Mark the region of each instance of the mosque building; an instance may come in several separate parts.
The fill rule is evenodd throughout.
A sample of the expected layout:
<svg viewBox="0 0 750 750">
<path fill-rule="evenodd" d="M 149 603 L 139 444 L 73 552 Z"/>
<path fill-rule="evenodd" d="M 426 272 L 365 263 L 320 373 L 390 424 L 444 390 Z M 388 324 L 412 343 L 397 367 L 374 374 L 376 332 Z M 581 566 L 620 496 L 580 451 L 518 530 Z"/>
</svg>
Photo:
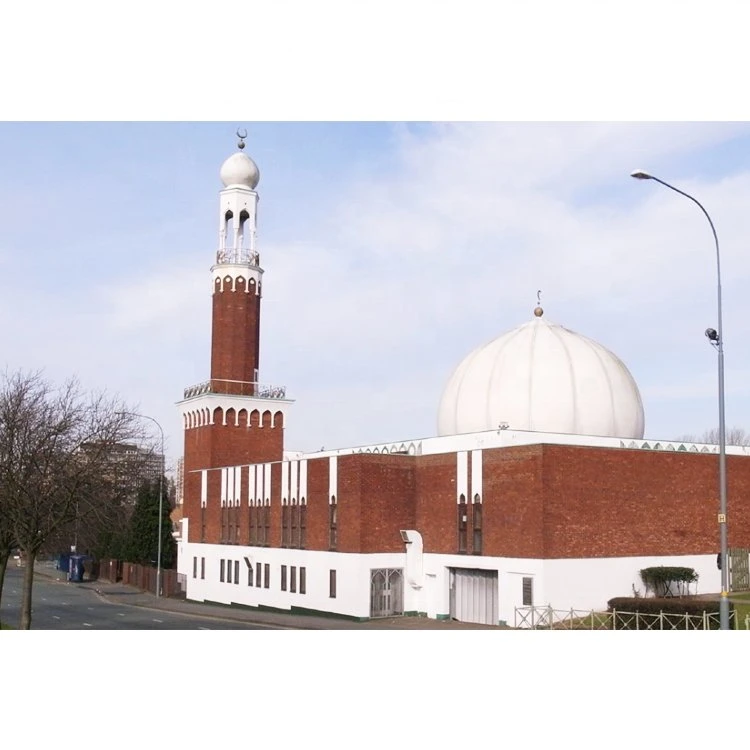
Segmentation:
<svg viewBox="0 0 750 750">
<path fill-rule="evenodd" d="M 602 610 L 609 599 L 643 590 L 639 570 L 654 565 L 690 566 L 699 573 L 698 592 L 719 591 L 717 446 L 644 440 L 644 410 L 638 387 L 624 363 L 604 346 L 549 320 L 540 305 L 527 322 L 468 353 L 450 376 L 438 407 L 438 436 L 310 453 L 285 451 L 284 429 L 294 410 L 284 387 L 260 384 L 260 315 L 264 272 L 256 240 L 259 168 L 245 152 L 243 139 L 220 169 L 218 250 L 211 270 L 213 299 L 210 378 L 186 389 L 178 405 L 184 424 L 184 499 L 177 562 L 189 599 L 285 610 L 316 611 L 354 618 L 415 614 L 480 623 L 513 625 L 523 607 L 546 606 L 563 610 Z M 728 446 L 729 545 L 745 552 L 750 545 L 750 449 Z"/>
</svg>

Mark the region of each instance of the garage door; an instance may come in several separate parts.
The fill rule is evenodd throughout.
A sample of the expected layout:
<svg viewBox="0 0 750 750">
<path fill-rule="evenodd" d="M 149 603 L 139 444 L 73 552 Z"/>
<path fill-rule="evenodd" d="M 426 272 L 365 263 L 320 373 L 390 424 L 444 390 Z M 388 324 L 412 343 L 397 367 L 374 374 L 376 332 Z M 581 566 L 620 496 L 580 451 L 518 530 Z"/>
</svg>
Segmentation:
<svg viewBox="0 0 750 750">
<path fill-rule="evenodd" d="M 498 625 L 498 571 L 492 571 L 473 569 L 451 568 L 450 573 L 450 614 L 452 618 L 460 621 L 492 625 Z"/>
</svg>

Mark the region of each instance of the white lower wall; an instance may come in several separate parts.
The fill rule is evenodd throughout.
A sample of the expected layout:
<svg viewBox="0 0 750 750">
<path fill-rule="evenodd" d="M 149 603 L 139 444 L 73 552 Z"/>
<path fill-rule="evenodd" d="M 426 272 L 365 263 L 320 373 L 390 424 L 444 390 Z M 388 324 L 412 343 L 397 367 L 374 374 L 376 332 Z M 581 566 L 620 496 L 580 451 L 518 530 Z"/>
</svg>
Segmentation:
<svg viewBox="0 0 750 750">
<path fill-rule="evenodd" d="M 370 577 L 372 569 L 391 568 L 406 570 L 406 553 L 360 554 L 179 542 L 178 571 L 186 576 L 188 599 L 289 610 L 293 607 L 359 618 L 370 617 Z M 533 604 L 560 610 L 605 610 L 609 599 L 619 596 L 633 596 L 634 590 L 647 595 L 639 574 L 642 568 L 660 565 L 693 567 L 699 575 L 698 583 L 691 586 L 691 594 L 720 591 L 720 572 L 716 569 L 716 555 L 547 560 L 455 555 L 423 554 L 420 575 L 404 575 L 404 612 L 427 614 L 431 619 L 450 615 L 450 568 L 498 571 L 498 620 L 512 626 L 515 622 L 515 609 L 523 605 L 523 578 L 532 578 Z M 219 580 L 221 559 L 239 561 L 240 581 L 231 583 Z M 297 594 L 289 591 L 290 573 L 287 569 L 287 591 L 281 591 L 281 565 L 297 567 Z M 269 585 L 256 586 L 256 564 L 269 565 Z M 306 594 L 299 593 L 299 570 L 303 566 L 306 571 Z M 336 570 L 336 597 L 331 598 L 329 588 L 329 573 Z M 246 556 L 254 567 L 253 586 L 248 585 Z M 201 558 L 205 560 L 205 577 L 201 578 Z M 410 561 L 413 570 L 420 570 L 419 561 Z M 194 577 L 193 556 L 198 560 Z"/>
</svg>

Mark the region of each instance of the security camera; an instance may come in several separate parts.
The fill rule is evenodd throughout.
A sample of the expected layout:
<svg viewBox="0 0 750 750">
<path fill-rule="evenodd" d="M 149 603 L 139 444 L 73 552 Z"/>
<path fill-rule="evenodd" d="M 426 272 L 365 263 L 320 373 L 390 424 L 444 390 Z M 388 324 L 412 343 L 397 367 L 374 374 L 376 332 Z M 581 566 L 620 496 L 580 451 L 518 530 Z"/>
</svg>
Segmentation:
<svg viewBox="0 0 750 750">
<path fill-rule="evenodd" d="M 718 342 L 719 338 L 718 334 L 716 330 L 712 328 L 708 328 L 705 332 L 706 337 L 712 342 Z"/>
</svg>

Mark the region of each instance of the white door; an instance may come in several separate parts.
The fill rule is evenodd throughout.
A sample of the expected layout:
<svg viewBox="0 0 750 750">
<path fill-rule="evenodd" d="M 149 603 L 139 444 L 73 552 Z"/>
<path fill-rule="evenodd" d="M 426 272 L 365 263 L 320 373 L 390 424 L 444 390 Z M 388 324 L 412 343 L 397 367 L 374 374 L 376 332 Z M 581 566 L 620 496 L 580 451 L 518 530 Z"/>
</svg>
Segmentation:
<svg viewBox="0 0 750 750">
<path fill-rule="evenodd" d="M 450 572 L 450 601 L 451 609 L 450 614 L 452 618 L 460 621 L 491 625 L 498 625 L 498 572 L 485 570 L 453 568 Z"/>
</svg>

